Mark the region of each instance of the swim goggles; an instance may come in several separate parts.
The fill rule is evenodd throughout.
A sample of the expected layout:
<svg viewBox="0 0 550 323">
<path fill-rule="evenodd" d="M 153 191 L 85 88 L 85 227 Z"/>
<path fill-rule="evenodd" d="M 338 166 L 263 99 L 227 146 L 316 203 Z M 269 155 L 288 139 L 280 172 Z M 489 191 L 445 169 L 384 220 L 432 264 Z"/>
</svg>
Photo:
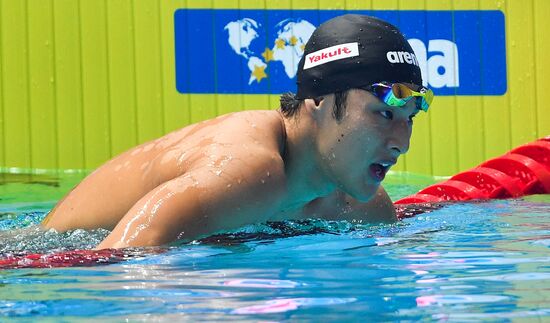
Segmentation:
<svg viewBox="0 0 550 323">
<path fill-rule="evenodd" d="M 413 98 L 416 98 L 416 104 L 417 108 L 427 112 L 428 109 L 433 100 L 434 95 L 432 90 L 422 86 L 418 91 L 411 90 L 407 85 L 400 83 L 375 83 L 375 84 L 362 88 L 372 93 L 387 105 L 399 107 L 403 106 Z"/>
</svg>

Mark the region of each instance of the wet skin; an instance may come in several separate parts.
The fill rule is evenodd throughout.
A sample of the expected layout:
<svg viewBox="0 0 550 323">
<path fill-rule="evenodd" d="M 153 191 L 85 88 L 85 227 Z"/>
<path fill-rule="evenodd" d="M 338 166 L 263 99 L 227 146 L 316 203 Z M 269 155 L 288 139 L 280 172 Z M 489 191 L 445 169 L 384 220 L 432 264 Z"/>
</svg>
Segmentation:
<svg viewBox="0 0 550 323">
<path fill-rule="evenodd" d="M 134 148 L 114 158 L 93 172 L 59 202 L 41 225 L 46 229 L 53 228 L 59 231 L 81 228 L 85 229 L 104 228 L 113 231 L 97 248 L 113 248 L 158 245 L 180 239 L 191 239 L 221 230 L 228 230 L 252 223 L 312 217 L 373 222 L 390 222 L 396 219 L 393 205 L 380 183 L 383 175 L 398 156 L 408 150 L 412 126 L 411 118 L 417 113 L 413 101 L 401 108 L 387 106 L 371 94 L 362 90 L 349 90 L 346 110 L 341 120 L 337 121 L 332 115 L 334 95 L 329 95 L 317 105 L 314 100 L 306 100 L 296 117 L 284 118 L 279 111 L 247 111 L 229 114 L 175 131 L 165 136 Z"/>
</svg>

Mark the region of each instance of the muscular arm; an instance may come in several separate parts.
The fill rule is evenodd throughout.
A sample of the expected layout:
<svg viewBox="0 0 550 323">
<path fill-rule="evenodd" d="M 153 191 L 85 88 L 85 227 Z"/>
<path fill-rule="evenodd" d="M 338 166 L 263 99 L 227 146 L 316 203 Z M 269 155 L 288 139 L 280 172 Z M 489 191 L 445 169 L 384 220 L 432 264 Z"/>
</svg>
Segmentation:
<svg viewBox="0 0 550 323">
<path fill-rule="evenodd" d="M 366 203 L 359 202 L 350 196 L 341 191 L 337 191 L 329 196 L 317 199 L 308 204 L 304 210 L 305 216 L 310 217 L 320 217 L 331 220 L 346 220 L 350 221 L 355 220 L 374 223 L 384 222 L 389 223 L 397 221 L 395 209 L 391 200 L 382 186 L 380 186 L 376 193 L 370 201 Z"/>
<path fill-rule="evenodd" d="M 151 164 L 155 157 L 152 153 L 143 153 L 136 156 L 131 155 L 132 150 L 114 158 L 100 167 L 90 174 L 61 200 L 57 204 L 49 213 L 42 223 L 42 227 L 46 229 L 52 228 L 60 232 L 79 228 L 86 229 L 104 228 L 110 230 L 117 224 L 122 217 L 135 203 L 141 197 L 159 184 L 143 174 L 149 169 L 142 166 Z"/>
<path fill-rule="evenodd" d="M 138 201 L 126 214 L 106 239 L 98 245 L 96 249 L 160 245 L 181 238 L 193 239 L 199 236 L 222 230 L 233 229 L 250 223 L 266 221 L 281 191 L 284 171 L 282 162 L 268 156 L 260 157 L 257 153 L 252 160 L 237 159 L 219 173 L 211 167 L 203 167 L 161 184 Z M 261 210 L 266 215 L 263 220 L 257 210 Z"/>
<path fill-rule="evenodd" d="M 98 245 L 96 249 L 111 248 L 119 248 L 133 246 L 142 246 L 159 245 L 176 239 L 179 234 L 185 231 L 189 234 L 199 232 L 201 227 L 198 221 L 193 222 L 192 215 L 201 213 L 201 203 L 197 200 L 200 194 L 193 186 L 193 181 L 192 177 L 174 179 L 162 184 L 147 194 L 136 203 L 126 214 L 116 226 L 108 237 Z M 200 217 L 195 217 L 195 220 L 200 220 Z"/>
</svg>

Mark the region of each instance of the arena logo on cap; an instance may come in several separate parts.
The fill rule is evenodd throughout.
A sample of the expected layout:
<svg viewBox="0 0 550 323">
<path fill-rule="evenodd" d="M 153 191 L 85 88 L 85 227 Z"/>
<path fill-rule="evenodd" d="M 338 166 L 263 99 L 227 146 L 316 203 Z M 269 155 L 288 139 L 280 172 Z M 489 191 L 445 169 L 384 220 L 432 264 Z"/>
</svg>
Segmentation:
<svg viewBox="0 0 550 323">
<path fill-rule="evenodd" d="M 407 52 L 401 51 L 388 51 L 386 55 L 387 58 L 390 63 L 405 63 L 413 65 L 419 66 L 419 64 L 414 53 Z"/>
<path fill-rule="evenodd" d="M 303 70 L 307 69 L 330 62 L 341 59 L 359 56 L 358 45 L 357 41 L 352 43 L 347 43 L 334 46 L 319 50 L 314 52 L 307 55 L 305 60 Z"/>
</svg>

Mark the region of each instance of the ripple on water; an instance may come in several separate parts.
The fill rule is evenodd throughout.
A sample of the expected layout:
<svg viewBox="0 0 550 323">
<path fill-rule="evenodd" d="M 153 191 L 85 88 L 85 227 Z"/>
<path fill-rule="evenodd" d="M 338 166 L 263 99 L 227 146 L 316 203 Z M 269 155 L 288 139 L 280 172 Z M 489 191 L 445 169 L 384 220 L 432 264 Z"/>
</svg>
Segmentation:
<svg viewBox="0 0 550 323">
<path fill-rule="evenodd" d="M 0 231 L 0 239 L 2 243 L 0 246 L 0 254 L 21 253 L 42 253 L 55 251 L 82 249 L 92 249 L 104 239 L 110 232 L 104 229 L 86 230 L 78 229 L 60 233 L 52 229 L 45 231 L 37 225 L 33 225 L 29 227 L 4 231 Z"/>
</svg>

